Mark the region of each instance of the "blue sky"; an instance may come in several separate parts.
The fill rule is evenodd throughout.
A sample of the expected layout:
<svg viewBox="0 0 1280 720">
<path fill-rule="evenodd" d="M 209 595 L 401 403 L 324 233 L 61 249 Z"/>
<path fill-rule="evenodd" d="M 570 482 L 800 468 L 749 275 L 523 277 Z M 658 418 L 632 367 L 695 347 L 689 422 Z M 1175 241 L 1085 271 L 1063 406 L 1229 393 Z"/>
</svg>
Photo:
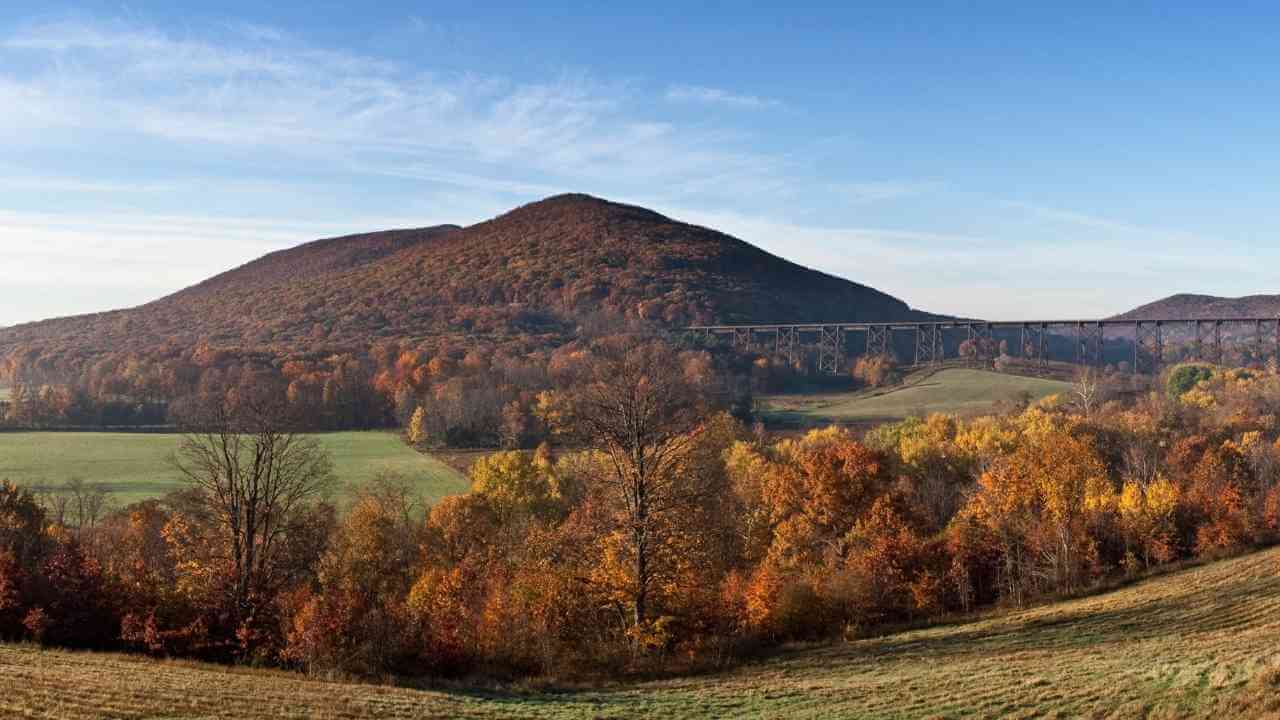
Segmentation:
<svg viewBox="0 0 1280 720">
<path fill-rule="evenodd" d="M 1262 3 L 1223 10 L 1170 3 L 1076 4 L 1058 10 L 1035 3 L 834 4 L 758 9 L 727 4 L 647 3 L 625 11 L 603 3 L 261 3 L 88 2 L 70 5 L 9 0 L 0 9 L 0 325 L 142 303 L 280 247 L 339 233 L 450 222 L 467 224 L 551 194 L 573 190 L 648 206 L 683 220 L 716 227 L 799 262 L 880 288 L 924 309 L 997 319 L 1104 316 L 1178 291 L 1231 295 L 1279 291 L 1272 268 L 1280 266 L 1277 168 L 1280 164 L 1280 12 Z"/>
</svg>

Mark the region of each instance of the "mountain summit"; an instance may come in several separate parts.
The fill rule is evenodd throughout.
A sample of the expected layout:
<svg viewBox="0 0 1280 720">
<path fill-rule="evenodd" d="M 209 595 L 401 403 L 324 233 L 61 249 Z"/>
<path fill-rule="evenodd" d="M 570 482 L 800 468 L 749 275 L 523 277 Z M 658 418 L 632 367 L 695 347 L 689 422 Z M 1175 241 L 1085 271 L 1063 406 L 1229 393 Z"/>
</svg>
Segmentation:
<svg viewBox="0 0 1280 720">
<path fill-rule="evenodd" d="M 792 263 L 722 232 L 673 220 L 653 211 L 573 193 L 531 203 L 479 224 L 389 231 L 321 240 L 272 254 L 167 297 L 136 308 L 21 325 L 0 331 L 0 358 L 23 363 L 82 364 L 105 354 L 134 353 L 151 356 L 201 345 L 282 357 L 302 353 L 359 351 L 382 339 L 424 346 L 517 345 L 525 350 L 556 345 L 571 335 L 581 318 L 604 311 L 674 326 L 716 322 L 802 322 L 848 320 L 908 320 L 929 317 L 884 292 Z"/>
</svg>

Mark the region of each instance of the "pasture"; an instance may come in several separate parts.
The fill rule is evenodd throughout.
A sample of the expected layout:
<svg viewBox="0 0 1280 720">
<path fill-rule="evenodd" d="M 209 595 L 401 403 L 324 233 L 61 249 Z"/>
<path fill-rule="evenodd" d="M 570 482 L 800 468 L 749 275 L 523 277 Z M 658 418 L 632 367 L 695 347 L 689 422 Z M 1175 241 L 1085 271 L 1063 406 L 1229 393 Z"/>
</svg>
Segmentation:
<svg viewBox="0 0 1280 720">
<path fill-rule="evenodd" d="M 0 716 L 40 718 L 492 718 L 761 717 L 886 719 L 988 717 L 1202 718 L 1275 717 L 1280 702 L 1280 548 L 1153 578 L 1109 593 L 871 639 L 795 648 L 727 673 L 563 691 L 447 687 L 429 690 L 316 681 L 296 674 L 0 645 Z"/>
<path fill-rule="evenodd" d="M 948 368 L 910 377 L 902 385 L 854 392 L 780 395 L 761 397 L 762 411 L 767 420 L 794 426 L 810 426 L 834 423 L 867 423 L 899 420 L 911 416 L 938 412 L 962 415 L 977 414 L 990 411 L 999 402 L 1015 402 L 1027 398 L 1037 400 L 1049 395 L 1070 392 L 1071 384 L 1065 381 L 964 368 Z"/>
<path fill-rule="evenodd" d="M 121 505 L 160 496 L 181 486 L 181 481 L 167 459 L 177 447 L 178 436 L 173 434 L 70 432 L 46 432 L 42 433 L 0 433 L 0 478 L 33 487 L 55 486 L 73 478 L 103 485 L 112 492 L 114 502 Z M 466 491 L 468 484 L 465 477 L 439 460 L 408 448 L 396 434 L 388 432 L 340 432 L 320 434 L 316 436 L 332 455 L 341 493 L 344 486 L 363 483 L 381 471 L 396 471 L 411 480 L 425 500 L 433 501 L 445 496 Z"/>
</svg>

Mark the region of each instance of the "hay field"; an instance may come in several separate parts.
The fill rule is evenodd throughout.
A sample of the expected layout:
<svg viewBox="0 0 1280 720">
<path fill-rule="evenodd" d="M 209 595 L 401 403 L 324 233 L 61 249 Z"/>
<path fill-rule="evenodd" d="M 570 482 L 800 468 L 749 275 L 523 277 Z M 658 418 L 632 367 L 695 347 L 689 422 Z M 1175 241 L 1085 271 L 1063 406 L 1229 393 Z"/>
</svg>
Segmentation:
<svg viewBox="0 0 1280 720">
<path fill-rule="evenodd" d="M 421 690 L 320 682 L 291 674 L 168 663 L 117 656 L 45 651 L 23 646 L 0 646 L 0 716 L 39 718 L 632 718 L 974 718 L 1226 718 L 1275 717 L 1280 708 L 1280 548 L 1154 578 L 1110 593 L 987 617 L 979 620 L 852 642 L 791 649 L 779 656 L 723 674 L 574 691 Z"/>
</svg>

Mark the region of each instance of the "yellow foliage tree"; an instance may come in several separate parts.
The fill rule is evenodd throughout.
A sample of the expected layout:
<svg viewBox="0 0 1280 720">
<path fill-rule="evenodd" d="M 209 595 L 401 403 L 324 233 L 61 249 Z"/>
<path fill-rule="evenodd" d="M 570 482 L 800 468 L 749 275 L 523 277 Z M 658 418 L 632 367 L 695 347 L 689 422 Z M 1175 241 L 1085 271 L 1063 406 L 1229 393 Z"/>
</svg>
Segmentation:
<svg viewBox="0 0 1280 720">
<path fill-rule="evenodd" d="M 427 435 L 426 426 L 426 414 L 423 406 L 418 406 L 413 413 L 407 431 L 407 439 L 411 445 L 417 446 L 425 442 Z"/>
</svg>

